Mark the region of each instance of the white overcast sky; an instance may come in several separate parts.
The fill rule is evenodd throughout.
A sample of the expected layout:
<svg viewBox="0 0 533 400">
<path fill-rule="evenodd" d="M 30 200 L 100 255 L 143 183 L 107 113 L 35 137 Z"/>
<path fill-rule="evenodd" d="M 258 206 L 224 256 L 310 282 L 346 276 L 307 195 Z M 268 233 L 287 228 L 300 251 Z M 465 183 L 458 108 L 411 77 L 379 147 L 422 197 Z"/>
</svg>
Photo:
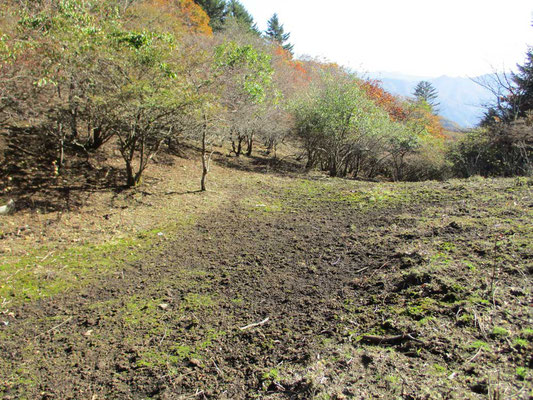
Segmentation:
<svg viewBox="0 0 533 400">
<path fill-rule="evenodd" d="M 261 30 L 266 29 L 266 22 L 276 11 L 286 32 L 290 32 L 296 55 L 308 55 L 327 59 L 362 72 L 388 71 L 417 76 L 435 77 L 443 75 L 454 76 L 474 76 L 504 69 L 514 69 L 517 63 L 523 63 L 528 44 L 533 46 L 533 0 L 316 0 L 240 0 L 253 16 Z"/>
</svg>

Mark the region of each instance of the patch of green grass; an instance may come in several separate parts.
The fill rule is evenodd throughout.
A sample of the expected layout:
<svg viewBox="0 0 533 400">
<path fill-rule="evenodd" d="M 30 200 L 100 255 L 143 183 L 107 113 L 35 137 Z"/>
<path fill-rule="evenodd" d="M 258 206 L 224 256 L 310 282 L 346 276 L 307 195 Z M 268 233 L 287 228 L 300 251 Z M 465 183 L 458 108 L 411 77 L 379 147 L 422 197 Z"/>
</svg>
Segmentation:
<svg viewBox="0 0 533 400">
<path fill-rule="evenodd" d="M 152 244 L 151 240 L 156 234 L 147 233 L 146 238 L 124 238 L 97 245 L 93 244 L 80 245 L 61 251 L 50 250 L 46 248 L 42 248 L 18 259 L 5 259 L 0 267 L 0 279 L 3 283 L 0 287 L 0 298 L 11 300 L 15 304 L 52 296 L 63 291 L 84 286 L 90 278 L 96 277 L 112 272 L 122 265 L 141 258 L 144 254 L 144 250 Z"/>
<path fill-rule="evenodd" d="M 524 339 L 520 338 L 515 338 L 513 341 L 513 346 L 518 347 L 526 348 L 528 345 L 528 341 Z"/>
<path fill-rule="evenodd" d="M 439 364 L 433 364 L 433 368 L 436 373 L 439 374 L 445 374 L 447 371 L 446 367 L 443 366 Z"/>
<path fill-rule="evenodd" d="M 474 295 L 467 298 L 467 301 L 473 304 L 488 305 L 490 305 L 490 302 L 487 300 L 480 297 L 476 295 Z"/>
<path fill-rule="evenodd" d="M 488 349 L 490 348 L 488 344 L 488 343 L 485 342 L 480 340 L 478 340 L 469 344 L 468 347 L 472 349 L 479 349 L 481 348 Z"/>
<path fill-rule="evenodd" d="M 436 307 L 438 307 L 437 302 L 433 299 L 428 297 L 413 302 L 408 306 L 405 309 L 402 314 L 419 321 L 429 316 L 434 312 Z"/>
<path fill-rule="evenodd" d="M 271 369 L 263 373 L 261 377 L 262 383 L 262 389 L 266 391 L 272 383 L 277 382 L 279 381 L 280 373 L 279 369 L 275 368 L 271 368 Z"/>
<path fill-rule="evenodd" d="M 152 350 L 148 350 L 141 353 L 140 358 L 136 363 L 137 366 L 141 368 L 165 368 L 170 376 L 176 375 L 179 371 L 178 367 L 182 360 L 179 356 L 160 351 Z"/>
<path fill-rule="evenodd" d="M 190 293 L 185 296 L 184 301 L 184 308 L 188 310 L 198 310 L 198 309 L 211 307 L 216 303 L 210 295 L 205 295 L 194 293 Z"/>
<path fill-rule="evenodd" d="M 473 322 L 474 321 L 474 317 L 472 314 L 468 313 L 463 313 L 457 320 L 457 321 L 467 325 Z"/>
<path fill-rule="evenodd" d="M 191 346 L 187 345 L 176 344 L 176 345 L 171 346 L 171 350 L 173 354 L 181 360 L 187 359 L 195 356 L 194 350 Z"/>
<path fill-rule="evenodd" d="M 527 368 L 523 367 L 517 367 L 516 370 L 516 374 L 520 379 L 525 380 L 527 376 Z"/>
<path fill-rule="evenodd" d="M 533 338 L 533 329 L 529 328 L 525 328 L 521 330 L 521 336 L 526 338 L 529 339 Z"/>
<path fill-rule="evenodd" d="M 145 298 L 138 296 L 132 296 L 122 309 L 123 319 L 126 324 L 133 327 L 151 327 L 153 328 L 159 326 L 159 321 L 160 317 L 157 309 L 157 305 L 160 301 Z"/>
<path fill-rule="evenodd" d="M 494 327 L 491 333 L 491 336 L 496 337 L 505 337 L 509 336 L 509 331 L 506 329 L 502 327 L 497 326 L 495 327 Z"/>
<path fill-rule="evenodd" d="M 235 305 L 242 305 L 244 303 L 244 299 L 239 297 L 237 298 L 235 298 L 230 301 Z"/>
</svg>

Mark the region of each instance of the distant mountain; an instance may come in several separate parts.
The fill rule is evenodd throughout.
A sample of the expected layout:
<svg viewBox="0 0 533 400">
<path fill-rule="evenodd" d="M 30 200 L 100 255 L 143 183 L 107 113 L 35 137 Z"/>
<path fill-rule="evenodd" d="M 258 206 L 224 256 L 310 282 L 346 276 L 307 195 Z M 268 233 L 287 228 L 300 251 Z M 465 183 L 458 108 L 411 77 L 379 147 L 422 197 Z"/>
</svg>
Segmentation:
<svg viewBox="0 0 533 400">
<path fill-rule="evenodd" d="M 440 102 L 439 111 L 440 115 L 464 128 L 468 128 L 477 125 L 483 115 L 484 109 L 482 105 L 492 101 L 492 94 L 486 89 L 482 87 L 469 78 L 443 76 L 434 78 L 411 76 L 400 74 L 380 72 L 369 74 L 370 78 L 380 80 L 383 84 L 384 89 L 396 95 L 408 97 L 412 96 L 413 89 L 419 81 L 424 80 L 430 81 L 437 90 L 439 95 L 438 102 Z"/>
</svg>

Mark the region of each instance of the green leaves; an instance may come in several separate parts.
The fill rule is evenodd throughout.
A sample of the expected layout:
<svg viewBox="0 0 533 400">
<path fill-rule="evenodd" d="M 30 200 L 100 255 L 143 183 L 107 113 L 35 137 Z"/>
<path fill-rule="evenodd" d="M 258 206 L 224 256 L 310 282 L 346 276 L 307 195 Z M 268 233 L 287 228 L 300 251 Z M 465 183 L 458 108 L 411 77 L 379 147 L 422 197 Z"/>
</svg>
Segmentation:
<svg viewBox="0 0 533 400">
<path fill-rule="evenodd" d="M 272 83 L 272 76 L 274 71 L 271 65 L 271 57 L 250 45 L 239 45 L 234 42 L 228 42 L 218 46 L 215 50 L 215 69 L 223 73 L 230 70 L 234 73 L 234 77 L 240 84 L 241 88 L 249 97 L 255 103 L 261 103 L 266 99 L 267 91 L 270 87 Z"/>
</svg>

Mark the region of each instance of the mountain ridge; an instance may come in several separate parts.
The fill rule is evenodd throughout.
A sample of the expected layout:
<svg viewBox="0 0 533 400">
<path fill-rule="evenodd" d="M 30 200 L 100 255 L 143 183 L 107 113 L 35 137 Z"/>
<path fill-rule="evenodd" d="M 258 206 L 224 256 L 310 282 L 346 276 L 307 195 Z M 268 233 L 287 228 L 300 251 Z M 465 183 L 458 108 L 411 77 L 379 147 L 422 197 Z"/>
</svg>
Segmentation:
<svg viewBox="0 0 533 400">
<path fill-rule="evenodd" d="M 412 97 L 412 93 L 417 83 L 423 80 L 431 82 L 438 92 L 439 111 L 439 115 L 457 124 L 462 128 L 470 128 L 476 126 L 480 121 L 484 113 L 484 109 L 483 105 L 489 103 L 493 97 L 490 91 L 476 83 L 475 80 L 488 76 L 484 75 L 472 78 L 462 77 L 452 77 L 444 75 L 437 77 L 433 77 L 411 76 L 406 74 L 390 72 L 377 72 L 367 74 L 369 78 L 381 81 L 384 89 L 395 95 L 406 97 Z"/>
</svg>

